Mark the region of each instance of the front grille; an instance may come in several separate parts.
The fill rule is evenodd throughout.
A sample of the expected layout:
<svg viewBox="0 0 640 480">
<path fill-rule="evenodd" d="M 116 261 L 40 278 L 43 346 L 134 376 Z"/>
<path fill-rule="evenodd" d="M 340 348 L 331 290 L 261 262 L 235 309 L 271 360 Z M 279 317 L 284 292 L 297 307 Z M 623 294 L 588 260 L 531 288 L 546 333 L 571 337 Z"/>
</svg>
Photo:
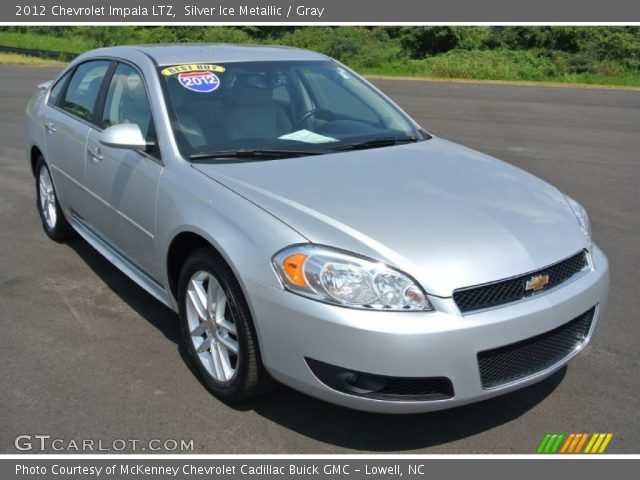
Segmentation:
<svg viewBox="0 0 640 480">
<path fill-rule="evenodd" d="M 462 313 L 506 304 L 550 289 L 564 282 L 588 266 L 586 251 L 582 251 L 567 259 L 542 269 L 505 280 L 461 289 L 454 291 L 453 298 Z M 537 292 L 526 290 L 526 284 L 534 275 L 549 275 L 548 283 L 542 289 Z"/>
<path fill-rule="evenodd" d="M 595 310 L 595 306 L 588 311 L 567 323 L 553 330 L 522 341 L 494 349 L 480 352 L 478 358 L 481 380 L 483 388 L 494 388 L 529 376 L 542 371 L 558 363 L 583 344 L 589 333 Z"/>
</svg>

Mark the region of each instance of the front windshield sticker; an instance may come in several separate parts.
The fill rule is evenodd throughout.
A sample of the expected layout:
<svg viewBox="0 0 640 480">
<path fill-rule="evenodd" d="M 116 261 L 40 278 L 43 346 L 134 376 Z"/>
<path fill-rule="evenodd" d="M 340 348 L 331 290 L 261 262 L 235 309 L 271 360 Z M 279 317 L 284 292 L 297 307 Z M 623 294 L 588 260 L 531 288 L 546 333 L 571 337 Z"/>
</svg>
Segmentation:
<svg viewBox="0 0 640 480">
<path fill-rule="evenodd" d="M 178 80 L 183 87 L 196 92 L 206 93 L 215 91 L 220 85 L 220 80 L 217 75 L 209 71 L 200 72 L 196 71 L 194 72 L 178 74 Z"/>
<path fill-rule="evenodd" d="M 188 64 L 184 65 L 178 65 L 165 68 L 161 71 L 162 75 L 167 76 L 190 72 L 212 72 L 221 73 L 225 72 L 225 68 L 221 66 L 217 65 L 209 64 Z"/>
<path fill-rule="evenodd" d="M 305 129 L 283 135 L 277 138 L 284 140 L 292 140 L 301 142 L 314 144 L 334 142 L 338 141 L 337 139 L 330 137 L 318 134 Z"/>
</svg>

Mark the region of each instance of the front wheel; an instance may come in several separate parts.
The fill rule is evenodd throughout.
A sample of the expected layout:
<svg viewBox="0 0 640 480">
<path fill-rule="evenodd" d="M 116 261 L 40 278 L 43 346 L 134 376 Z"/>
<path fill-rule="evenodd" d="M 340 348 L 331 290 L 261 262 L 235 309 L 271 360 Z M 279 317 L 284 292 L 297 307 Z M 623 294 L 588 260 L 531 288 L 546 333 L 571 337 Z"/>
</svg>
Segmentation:
<svg viewBox="0 0 640 480">
<path fill-rule="evenodd" d="M 190 255 L 182 267 L 178 284 L 180 321 L 183 337 L 189 352 L 207 387 L 217 396 L 223 400 L 233 402 L 245 400 L 256 396 L 270 389 L 273 382 L 262 365 L 256 333 L 247 303 L 239 284 L 231 270 L 213 248 L 203 248 Z"/>
<path fill-rule="evenodd" d="M 43 157 L 39 157 L 36 164 L 36 197 L 37 208 L 42 221 L 43 227 L 48 237 L 56 241 L 61 242 L 73 237 L 74 231 L 64 216 L 63 212 L 59 204 L 49 169 Z"/>
</svg>

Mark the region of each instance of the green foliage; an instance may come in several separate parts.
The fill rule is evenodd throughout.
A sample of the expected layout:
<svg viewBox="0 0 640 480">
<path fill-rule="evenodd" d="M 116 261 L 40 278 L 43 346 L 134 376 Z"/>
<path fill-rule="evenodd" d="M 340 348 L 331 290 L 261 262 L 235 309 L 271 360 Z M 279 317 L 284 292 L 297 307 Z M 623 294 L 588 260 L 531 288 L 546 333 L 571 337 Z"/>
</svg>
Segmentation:
<svg viewBox="0 0 640 480">
<path fill-rule="evenodd" d="M 287 32 L 278 38 L 278 43 L 295 47 L 305 48 L 324 53 L 329 56 L 350 65 L 355 68 L 366 67 L 375 67 L 391 61 L 403 55 L 399 41 L 391 39 L 385 29 L 380 27 L 369 28 L 359 27 L 314 27 L 312 28 L 302 28 Z"/>
<path fill-rule="evenodd" d="M 620 62 L 628 68 L 637 68 L 640 61 L 640 28 L 634 31 L 630 30 L 616 31 L 608 35 L 602 37 L 596 49 L 597 56 L 601 59 L 611 60 Z"/>
<path fill-rule="evenodd" d="M 400 39 L 401 45 L 411 58 L 423 58 L 428 55 L 434 55 L 455 49 L 474 50 L 479 49 L 487 45 L 490 41 L 491 35 L 491 31 L 490 27 L 459 27 L 455 26 L 447 27 L 440 27 L 428 26 L 426 27 L 403 27 L 396 33 Z"/>
<path fill-rule="evenodd" d="M 151 43 L 203 42 L 279 44 L 310 49 L 324 53 L 360 71 L 375 73 L 480 79 L 578 81 L 611 83 L 640 84 L 640 28 L 632 26 L 379 26 L 372 27 L 226 26 L 205 27 L 201 26 L 12 26 L 0 28 L 0 45 L 78 53 L 97 47 L 126 44 Z"/>
<path fill-rule="evenodd" d="M 78 36 L 70 36 L 64 37 L 55 35 L 37 34 L 29 34 L 7 30 L 0 30 L 0 45 L 39 50 L 47 50 L 60 51 L 74 53 L 80 53 L 97 47 L 98 45 L 89 39 Z"/>
<path fill-rule="evenodd" d="M 132 44 L 159 43 L 181 43 L 192 42 L 215 43 L 254 43 L 251 36 L 246 32 L 241 29 L 225 27 L 166 27 L 148 27 L 138 28 L 132 36 L 131 34 L 127 41 L 122 43 Z"/>
<path fill-rule="evenodd" d="M 452 78 L 477 79 L 493 79 L 498 78 L 506 80 L 543 80 L 555 74 L 555 65 L 550 59 L 539 56 L 530 51 L 490 50 L 456 50 L 427 59 L 424 64 L 426 72 L 433 76 Z"/>
</svg>

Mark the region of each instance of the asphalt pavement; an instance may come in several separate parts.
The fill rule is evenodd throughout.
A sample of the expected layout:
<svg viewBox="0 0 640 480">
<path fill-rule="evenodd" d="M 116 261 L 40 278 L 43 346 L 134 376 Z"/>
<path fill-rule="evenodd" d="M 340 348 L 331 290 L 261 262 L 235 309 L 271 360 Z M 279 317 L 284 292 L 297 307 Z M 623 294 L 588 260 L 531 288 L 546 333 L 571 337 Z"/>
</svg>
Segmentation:
<svg viewBox="0 0 640 480">
<path fill-rule="evenodd" d="M 196 453 L 533 453 L 545 432 L 613 432 L 609 453 L 640 453 L 640 317 L 640 91 L 389 80 L 375 80 L 378 86 L 432 133 L 506 160 L 548 181 L 581 202 L 590 213 L 595 240 L 610 258 L 612 279 L 610 301 L 598 334 L 586 351 L 564 369 L 542 383 L 499 398 L 443 412 L 405 416 L 377 415 L 335 407 L 284 387 L 259 400 L 237 406 L 226 405 L 209 394 L 195 375 L 180 344 L 176 315 L 149 296 L 80 239 L 58 245 L 45 237 L 36 211 L 34 182 L 23 146 L 24 108 L 39 82 L 56 77 L 57 68 L 0 66 L 0 453 L 17 453 L 13 440 L 20 434 L 43 434 L 68 441 L 99 440 L 108 446 L 118 439 L 191 439 Z"/>
</svg>

